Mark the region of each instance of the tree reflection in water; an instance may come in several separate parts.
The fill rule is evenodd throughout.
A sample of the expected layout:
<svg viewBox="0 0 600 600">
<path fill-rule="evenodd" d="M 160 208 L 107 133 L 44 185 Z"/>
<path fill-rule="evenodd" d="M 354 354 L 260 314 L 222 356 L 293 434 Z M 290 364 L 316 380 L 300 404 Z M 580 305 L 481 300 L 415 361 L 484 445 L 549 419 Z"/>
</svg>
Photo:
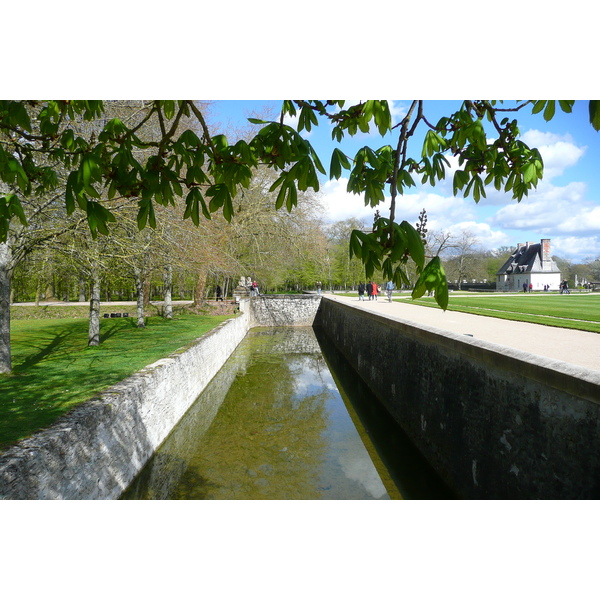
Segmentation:
<svg viewBox="0 0 600 600">
<path fill-rule="evenodd" d="M 350 417 L 322 355 L 312 329 L 308 328 L 253 329 L 159 450 L 146 468 L 123 497 L 130 498 L 215 499 L 382 499 L 389 496 Z"/>
</svg>

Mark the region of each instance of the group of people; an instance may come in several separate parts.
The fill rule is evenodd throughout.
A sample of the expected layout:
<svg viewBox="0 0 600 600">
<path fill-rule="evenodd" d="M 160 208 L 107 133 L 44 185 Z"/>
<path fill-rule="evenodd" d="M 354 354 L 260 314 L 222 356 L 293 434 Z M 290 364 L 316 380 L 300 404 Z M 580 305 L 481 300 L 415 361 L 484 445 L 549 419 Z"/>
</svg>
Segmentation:
<svg viewBox="0 0 600 600">
<path fill-rule="evenodd" d="M 563 280 L 560 284 L 560 293 L 562 294 L 564 293 L 569 294 L 570 292 L 567 280 Z M 533 292 L 533 287 L 532 283 L 526 284 L 528 283 L 523 283 L 523 292 Z M 550 291 L 550 285 L 544 285 L 543 288 L 544 292 Z"/>
<path fill-rule="evenodd" d="M 364 301 L 365 300 L 364 296 L 366 291 L 369 300 L 377 301 L 378 297 L 381 293 L 381 287 L 373 281 L 369 281 L 366 285 L 361 281 L 358 286 L 358 291 L 359 301 Z M 388 281 L 386 285 L 386 292 L 390 303 L 392 300 L 392 293 L 395 287 L 392 281 Z"/>
<path fill-rule="evenodd" d="M 244 278 L 242 275 L 238 283 L 238 288 L 244 288 L 250 292 L 250 296 L 260 296 L 258 284 L 249 277 Z"/>
</svg>

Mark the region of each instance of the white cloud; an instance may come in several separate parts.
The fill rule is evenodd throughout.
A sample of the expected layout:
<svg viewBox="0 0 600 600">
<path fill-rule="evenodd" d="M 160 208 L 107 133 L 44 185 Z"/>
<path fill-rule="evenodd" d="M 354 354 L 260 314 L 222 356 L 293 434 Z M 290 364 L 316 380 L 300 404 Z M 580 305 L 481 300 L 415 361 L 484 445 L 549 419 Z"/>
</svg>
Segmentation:
<svg viewBox="0 0 600 600">
<path fill-rule="evenodd" d="M 587 150 L 586 146 L 577 145 L 569 134 L 558 135 L 533 129 L 523 133 L 522 140 L 530 146 L 538 148 L 544 160 L 545 178 L 520 203 L 512 199 L 512 194 L 497 191 L 492 187 L 486 188 L 487 197 L 476 204 L 472 198 L 452 197 L 452 177 L 458 165 L 456 157 L 448 157 L 451 166 L 447 170 L 446 180 L 433 187 L 420 185 L 397 199 L 396 219 L 416 223 L 419 214 L 424 207 L 428 217 L 427 228 L 431 231 L 440 230 L 457 232 L 463 229 L 470 231 L 479 239 L 484 250 L 545 237 L 552 238 L 553 252 L 567 258 L 582 260 L 586 257 L 600 254 L 600 208 L 597 202 L 590 201 L 587 186 L 583 181 L 572 181 L 564 185 L 557 185 L 552 181 L 577 165 Z M 364 206 L 364 197 L 346 193 L 347 178 L 327 183 L 322 187 L 326 221 L 337 221 L 353 217 L 371 223 L 375 209 Z M 390 103 L 395 122 L 405 114 L 406 107 L 401 104 Z M 378 207 L 382 216 L 389 216 L 389 199 Z"/>
<path fill-rule="evenodd" d="M 501 231 L 491 229 L 490 224 L 473 221 L 467 221 L 454 224 L 446 229 L 449 232 L 458 235 L 463 231 L 467 231 L 473 234 L 477 239 L 477 245 L 484 250 L 491 250 L 501 246 L 510 245 L 510 239 L 508 235 Z"/>
<path fill-rule="evenodd" d="M 331 222 L 342 221 L 350 218 L 354 218 L 362 220 L 372 223 L 374 214 L 376 209 L 364 205 L 364 194 L 357 195 L 346 191 L 348 181 L 345 177 L 338 180 L 331 180 L 326 182 L 321 189 L 322 191 L 321 201 L 325 210 L 324 219 Z M 380 214 L 385 215 L 389 213 L 389 203 L 379 205 Z"/>
<path fill-rule="evenodd" d="M 500 209 L 490 220 L 490 224 L 506 229 L 536 230 L 545 235 L 577 232 L 600 233 L 600 208 L 593 204 L 584 200 L 584 196 L 586 188 L 585 183 L 575 182 L 563 187 L 547 185 L 520 203 L 515 202 Z"/>
<path fill-rule="evenodd" d="M 600 236 L 590 236 L 586 237 L 576 236 L 557 236 L 552 238 L 552 254 L 575 262 L 593 260 L 600 257 Z"/>
<path fill-rule="evenodd" d="M 432 229 L 447 229 L 458 222 L 473 220 L 475 216 L 475 204 L 471 199 L 458 198 L 421 191 L 415 193 L 398 196 L 396 202 L 396 221 L 406 220 L 411 223 L 416 223 L 419 214 L 424 208 L 427 212 L 428 220 L 428 227 Z M 364 205 L 364 194 L 356 195 L 346 191 L 348 181 L 345 177 L 338 180 L 332 180 L 325 183 L 322 188 L 321 201 L 325 211 L 324 216 L 325 220 L 333 222 L 353 218 L 357 218 L 371 222 L 376 209 L 380 214 L 385 217 L 389 216 L 390 206 L 390 201 L 389 197 L 376 208 Z"/>
<path fill-rule="evenodd" d="M 555 177 L 562 175 L 567 168 L 575 165 L 584 154 L 587 148 L 586 146 L 579 147 L 574 143 L 572 138 L 569 134 L 559 135 L 548 132 L 542 132 L 538 130 L 529 130 L 520 137 L 528 146 L 537 148 L 540 152 L 544 163 L 544 180 L 548 181 Z"/>
</svg>

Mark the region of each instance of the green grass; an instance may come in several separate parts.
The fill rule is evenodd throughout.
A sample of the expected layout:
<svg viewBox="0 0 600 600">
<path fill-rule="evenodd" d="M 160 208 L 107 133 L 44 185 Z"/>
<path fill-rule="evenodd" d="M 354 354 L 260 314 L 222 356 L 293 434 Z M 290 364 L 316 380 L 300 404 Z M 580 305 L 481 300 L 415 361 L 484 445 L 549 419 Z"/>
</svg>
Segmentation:
<svg viewBox="0 0 600 600">
<path fill-rule="evenodd" d="M 450 295 L 448 310 L 518 321 L 523 321 L 557 327 L 568 328 L 600 333 L 600 295 L 579 293 L 565 294 L 546 294 L 499 295 L 482 295 L 465 297 Z M 425 306 L 437 307 L 434 298 L 426 297 L 411 302 Z"/>
<path fill-rule="evenodd" d="M 48 426 L 70 409 L 149 364 L 188 344 L 232 315 L 206 316 L 183 314 L 171 320 L 154 317 L 148 317 L 146 329 L 137 329 L 134 318 L 101 319 L 101 344 L 96 347 L 87 347 L 88 320 L 84 318 L 13 320 L 11 326 L 13 372 L 9 375 L 0 375 L 0 451 L 10 445 L 40 429 Z"/>
</svg>

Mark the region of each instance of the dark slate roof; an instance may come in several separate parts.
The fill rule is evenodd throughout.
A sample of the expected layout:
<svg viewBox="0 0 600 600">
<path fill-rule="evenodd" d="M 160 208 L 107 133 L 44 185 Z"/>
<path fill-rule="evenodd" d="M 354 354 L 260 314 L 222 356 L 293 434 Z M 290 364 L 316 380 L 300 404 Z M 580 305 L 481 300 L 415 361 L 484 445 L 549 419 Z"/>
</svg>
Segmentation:
<svg viewBox="0 0 600 600">
<path fill-rule="evenodd" d="M 498 271 L 496 275 L 543 272 L 560 272 L 560 270 L 554 261 L 550 259 L 550 264 L 543 268 L 542 261 L 542 243 L 529 244 L 529 246 L 523 245 L 515 250 L 511 256 Z"/>
</svg>

